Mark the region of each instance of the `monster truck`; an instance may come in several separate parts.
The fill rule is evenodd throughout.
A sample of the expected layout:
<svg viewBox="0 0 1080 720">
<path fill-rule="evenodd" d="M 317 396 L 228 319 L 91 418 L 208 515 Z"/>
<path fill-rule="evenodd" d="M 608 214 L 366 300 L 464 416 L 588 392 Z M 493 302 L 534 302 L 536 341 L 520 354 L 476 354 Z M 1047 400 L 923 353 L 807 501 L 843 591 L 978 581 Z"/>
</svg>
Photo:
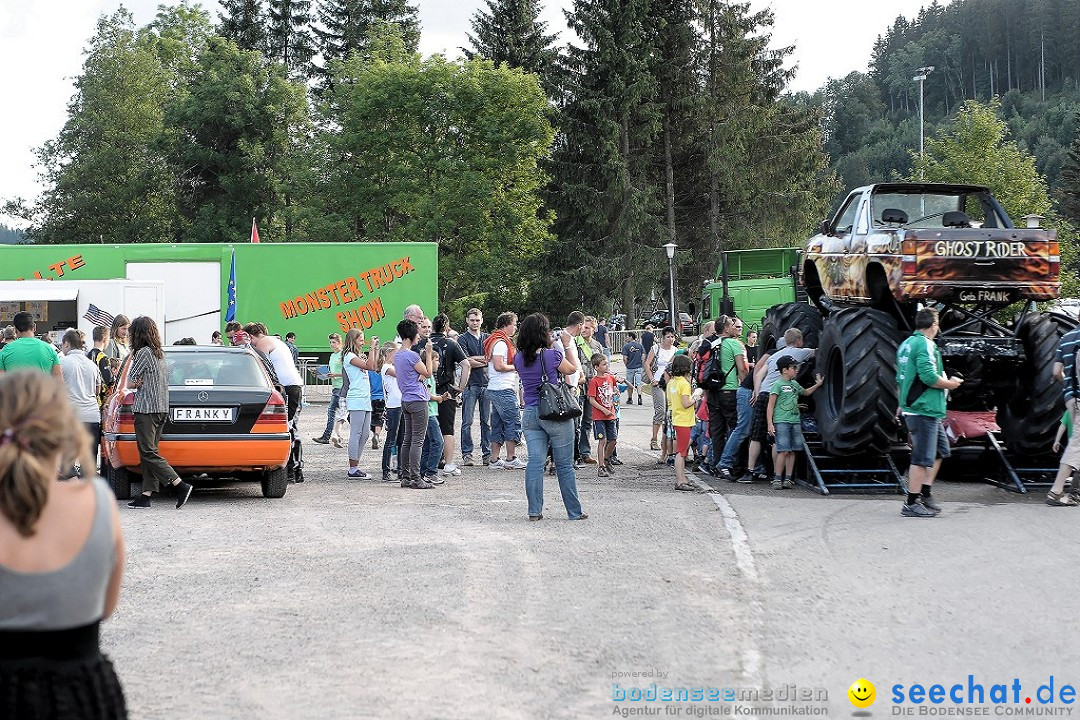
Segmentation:
<svg viewBox="0 0 1080 720">
<path fill-rule="evenodd" d="M 1054 352 L 1061 335 L 1075 324 L 1065 316 L 1039 312 L 1035 303 L 1058 298 L 1060 259 L 1056 233 L 1052 230 L 1016 227 L 988 188 L 974 185 L 889 183 L 852 190 L 835 214 L 806 245 L 799 276 L 809 302 L 778 305 L 767 312 L 760 341 L 766 351 L 788 326 L 802 328 L 809 347 L 817 347 L 817 369 L 825 378 L 825 386 L 814 396 L 818 428 L 827 451 L 837 456 L 885 451 L 897 438 L 896 348 L 913 331 L 915 311 L 924 306 L 939 309 L 941 331 L 938 338 L 947 372 L 965 377 L 963 387 L 950 395 L 951 410 L 994 410 L 1010 450 L 1026 454 L 1048 450 L 1063 411 L 1060 382 L 1053 377 Z"/>
</svg>

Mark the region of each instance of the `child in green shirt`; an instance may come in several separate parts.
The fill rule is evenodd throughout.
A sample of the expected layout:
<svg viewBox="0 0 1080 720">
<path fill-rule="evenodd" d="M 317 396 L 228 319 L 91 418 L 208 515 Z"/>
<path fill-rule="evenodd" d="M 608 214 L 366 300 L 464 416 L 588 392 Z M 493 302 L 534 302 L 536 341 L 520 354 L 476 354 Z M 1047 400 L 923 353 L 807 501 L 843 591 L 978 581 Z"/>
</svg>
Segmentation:
<svg viewBox="0 0 1080 720">
<path fill-rule="evenodd" d="M 783 356 L 777 363 L 777 368 L 780 372 L 780 377 L 771 388 L 767 411 L 768 433 L 775 438 L 775 447 L 777 456 L 774 472 L 774 478 L 771 484 L 773 489 L 789 489 L 793 487 L 793 479 L 795 456 L 803 447 L 803 437 L 801 431 L 801 420 L 798 402 L 801 395 L 810 395 L 823 384 L 823 376 L 817 373 L 815 384 L 809 388 L 804 389 L 795 380 L 798 370 L 798 362 L 792 356 Z"/>
</svg>

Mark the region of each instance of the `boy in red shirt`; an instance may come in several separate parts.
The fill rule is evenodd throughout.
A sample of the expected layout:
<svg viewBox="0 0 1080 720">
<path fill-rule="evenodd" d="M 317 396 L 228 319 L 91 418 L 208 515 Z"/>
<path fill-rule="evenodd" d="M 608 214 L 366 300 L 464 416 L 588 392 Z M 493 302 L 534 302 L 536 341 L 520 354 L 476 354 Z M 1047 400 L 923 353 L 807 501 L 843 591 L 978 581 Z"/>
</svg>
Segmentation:
<svg viewBox="0 0 1080 720">
<path fill-rule="evenodd" d="M 607 477 L 613 473 L 610 459 L 615 449 L 617 437 L 616 415 L 614 404 L 614 397 L 619 391 L 616 378 L 610 373 L 608 359 L 601 353 L 595 353 L 590 360 L 595 369 L 595 375 L 589 382 L 587 394 L 591 407 L 594 437 L 597 441 L 598 477 Z"/>
</svg>

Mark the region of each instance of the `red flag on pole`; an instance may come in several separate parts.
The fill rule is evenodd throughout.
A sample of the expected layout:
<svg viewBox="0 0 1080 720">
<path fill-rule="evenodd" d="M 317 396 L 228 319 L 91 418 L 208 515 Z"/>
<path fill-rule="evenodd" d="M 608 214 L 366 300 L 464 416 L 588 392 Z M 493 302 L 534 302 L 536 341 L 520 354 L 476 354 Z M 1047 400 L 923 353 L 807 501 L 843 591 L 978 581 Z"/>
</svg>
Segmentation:
<svg viewBox="0 0 1080 720">
<path fill-rule="evenodd" d="M 255 220 L 253 217 L 250 243 L 259 243 L 260 240 Z"/>
</svg>

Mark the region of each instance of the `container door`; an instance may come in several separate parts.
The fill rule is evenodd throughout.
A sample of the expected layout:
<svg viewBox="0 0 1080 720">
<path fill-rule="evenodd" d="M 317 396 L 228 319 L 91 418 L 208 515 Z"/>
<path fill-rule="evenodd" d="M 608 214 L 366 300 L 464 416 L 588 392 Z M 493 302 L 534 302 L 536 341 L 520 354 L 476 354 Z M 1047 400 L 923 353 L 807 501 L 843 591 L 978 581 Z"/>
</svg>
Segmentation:
<svg viewBox="0 0 1080 720">
<path fill-rule="evenodd" d="M 211 334 L 221 328 L 221 268 L 219 262 L 186 262 L 132 263 L 128 262 L 126 268 L 127 278 L 131 280 L 161 281 L 165 284 L 164 301 L 165 328 L 163 340 L 167 345 L 185 337 L 193 337 L 199 345 L 209 345 Z"/>
</svg>

